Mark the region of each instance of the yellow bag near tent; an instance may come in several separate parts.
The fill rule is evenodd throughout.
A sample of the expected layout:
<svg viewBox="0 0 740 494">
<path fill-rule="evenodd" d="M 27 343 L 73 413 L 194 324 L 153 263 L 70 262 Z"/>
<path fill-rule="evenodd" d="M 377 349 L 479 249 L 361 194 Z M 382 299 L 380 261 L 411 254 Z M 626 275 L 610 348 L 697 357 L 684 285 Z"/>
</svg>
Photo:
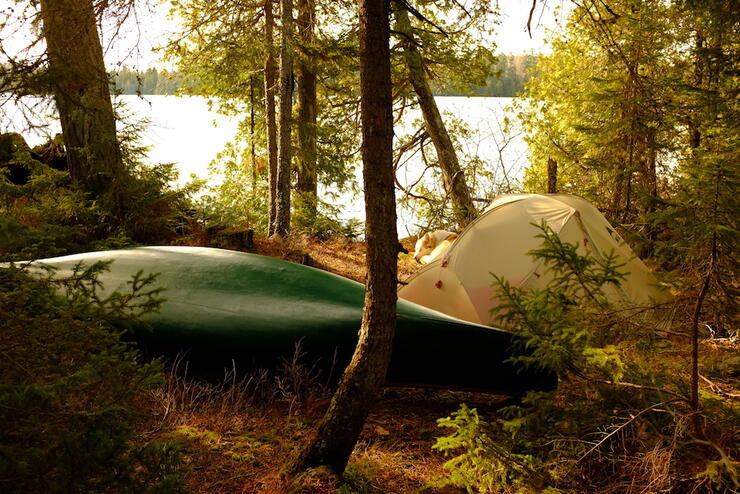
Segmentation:
<svg viewBox="0 0 740 494">
<path fill-rule="evenodd" d="M 565 242 L 578 244 L 581 255 L 588 253 L 601 260 L 612 251 L 616 256 L 616 263 L 625 265 L 620 269 L 627 275 L 621 286 L 608 288 L 606 294 L 610 301 L 618 305 L 634 305 L 667 300 L 671 296 L 656 285 L 656 281 L 650 271 L 596 208 L 584 199 L 575 196 L 562 194 L 512 194 L 497 197 L 485 211 L 463 231 L 445 254 L 416 272 L 399 291 L 399 297 L 455 317 L 480 324 L 492 324 L 491 310 L 500 303 L 494 296 L 492 273 L 508 280 L 513 286 L 527 288 L 544 288 L 552 278 L 542 260 L 533 259 L 527 252 L 541 247 L 542 240 L 535 236 L 542 232 L 535 226 L 543 221 Z"/>
</svg>

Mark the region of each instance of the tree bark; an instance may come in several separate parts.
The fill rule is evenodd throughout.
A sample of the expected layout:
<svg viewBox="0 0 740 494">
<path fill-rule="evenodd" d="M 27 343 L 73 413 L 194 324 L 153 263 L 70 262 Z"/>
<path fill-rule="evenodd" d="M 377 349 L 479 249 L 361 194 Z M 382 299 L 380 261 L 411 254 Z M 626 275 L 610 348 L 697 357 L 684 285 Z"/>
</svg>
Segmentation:
<svg viewBox="0 0 740 494">
<path fill-rule="evenodd" d="M 251 171 L 252 175 L 251 179 L 251 198 L 253 202 L 256 198 L 257 184 L 257 168 L 256 157 L 255 134 L 255 106 L 254 83 L 254 77 L 250 75 L 250 145 Z"/>
<path fill-rule="evenodd" d="M 317 212 L 317 155 L 316 142 L 317 130 L 316 126 L 317 110 L 316 74 L 313 57 L 305 47 L 311 47 L 314 41 L 315 17 L 315 0 L 298 0 L 298 16 L 297 20 L 299 36 L 304 48 L 297 62 L 298 89 L 298 140 L 300 149 L 296 188 L 307 227 L 313 226 Z"/>
<path fill-rule="evenodd" d="M 397 259 L 398 249 L 392 156 L 393 129 L 389 37 L 389 2 L 385 0 L 361 0 L 359 5 L 360 25 L 360 57 L 363 173 L 365 197 L 368 278 L 365 295 L 365 306 L 357 348 L 314 438 L 301 452 L 288 469 L 293 473 L 321 465 L 328 465 L 336 474 L 343 471 L 364 425 L 370 409 L 381 395 L 390 359 L 395 328 Z"/>
<path fill-rule="evenodd" d="M 265 0 L 264 8 L 265 12 L 265 48 L 267 52 L 264 70 L 265 98 L 265 110 L 268 153 L 269 206 L 268 211 L 268 235 L 275 234 L 277 203 L 277 164 L 278 160 L 277 141 L 277 130 L 275 104 L 276 67 L 273 53 L 274 47 L 274 27 L 273 0 Z"/>
<path fill-rule="evenodd" d="M 475 218 L 477 214 L 464 173 L 460 165 L 452 142 L 444 124 L 427 79 L 423 66 L 422 58 L 417 48 L 407 10 L 396 2 L 394 9 L 396 24 L 395 28 L 404 38 L 401 43 L 405 62 L 408 69 L 410 80 L 418 99 L 429 135 L 436 150 L 439 166 L 442 171 L 444 186 L 452 201 L 454 216 L 461 230 Z"/>
<path fill-rule="evenodd" d="M 548 178 L 547 193 L 557 193 L 557 161 L 550 157 L 548 160 L 547 176 Z"/>
<path fill-rule="evenodd" d="M 291 134 L 293 78 L 293 44 L 292 40 L 293 20 L 293 0 L 281 0 L 281 32 L 279 88 L 278 152 L 276 217 L 274 234 L 286 238 L 290 230 L 290 220 L 291 194 L 290 185 L 291 163 Z"/>
<path fill-rule="evenodd" d="M 695 32 L 694 49 L 695 56 L 694 65 L 694 75 L 693 82 L 696 88 L 702 88 L 704 81 L 704 65 L 701 53 L 704 48 L 706 40 L 698 31 Z M 699 148 L 701 143 L 701 133 L 699 129 L 698 117 L 694 115 L 690 115 L 688 119 L 689 135 L 689 144 L 691 148 L 695 150 Z"/>
<path fill-rule="evenodd" d="M 125 170 L 116 134 L 115 119 L 110 96 L 108 75 L 105 68 L 99 34 L 97 28 L 97 18 L 92 0 L 40 0 L 40 10 L 43 26 L 43 35 L 47 43 L 49 75 L 60 119 L 70 172 L 72 180 L 94 194 L 107 200 L 114 211 L 121 206 L 124 192 L 121 182 L 125 177 Z"/>
</svg>

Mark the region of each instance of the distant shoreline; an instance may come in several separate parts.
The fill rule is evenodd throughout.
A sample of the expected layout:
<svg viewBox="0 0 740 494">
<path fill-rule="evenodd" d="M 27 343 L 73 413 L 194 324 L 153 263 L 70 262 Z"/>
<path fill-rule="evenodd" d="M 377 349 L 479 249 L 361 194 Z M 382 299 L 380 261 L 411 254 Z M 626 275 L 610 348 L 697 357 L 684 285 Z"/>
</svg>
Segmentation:
<svg viewBox="0 0 740 494">
<path fill-rule="evenodd" d="M 514 97 L 523 92 L 525 84 L 534 72 L 534 67 L 537 61 L 537 55 L 533 54 L 517 55 L 507 55 L 499 54 L 497 63 L 490 68 L 490 73 L 484 86 L 473 86 L 464 90 L 437 85 L 433 90 L 434 96 L 491 97 Z M 177 71 L 160 70 L 152 67 L 142 70 L 137 70 L 124 65 L 121 69 L 111 72 L 111 94 L 130 95 L 175 95 L 179 92 L 188 92 L 188 86 L 194 88 L 200 85 L 199 81 L 191 79 Z"/>
</svg>

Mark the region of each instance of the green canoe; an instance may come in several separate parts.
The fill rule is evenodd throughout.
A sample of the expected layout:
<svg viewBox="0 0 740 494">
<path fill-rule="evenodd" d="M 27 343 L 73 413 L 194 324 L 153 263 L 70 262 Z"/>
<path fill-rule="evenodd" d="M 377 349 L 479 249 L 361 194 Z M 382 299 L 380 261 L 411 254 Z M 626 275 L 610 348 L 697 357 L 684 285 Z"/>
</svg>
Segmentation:
<svg viewBox="0 0 740 494">
<path fill-rule="evenodd" d="M 150 328 L 134 328 L 135 338 L 147 353 L 170 355 L 185 351 L 191 368 L 221 370 L 234 360 L 238 369 L 273 367 L 283 358 L 291 358 L 299 341 L 307 365 L 316 362 L 328 374 L 331 367 L 336 377 L 349 361 L 357 341 L 363 308 L 364 287 L 357 282 L 317 269 L 259 255 L 209 248 L 183 247 L 143 247 L 121 250 L 88 253 L 35 261 L 58 269 L 58 276 L 68 275 L 77 263 L 91 264 L 97 261 L 114 260 L 110 270 L 99 277 L 105 291 L 128 291 L 127 283 L 136 272 L 159 273 L 157 285 L 166 288 L 161 311 L 143 316 Z M 554 377 L 534 371 L 520 372 L 505 361 L 509 355 L 511 333 L 465 322 L 399 299 L 396 336 L 388 379 L 389 384 L 465 389 L 514 394 L 533 389 L 548 389 L 554 387 Z"/>
</svg>

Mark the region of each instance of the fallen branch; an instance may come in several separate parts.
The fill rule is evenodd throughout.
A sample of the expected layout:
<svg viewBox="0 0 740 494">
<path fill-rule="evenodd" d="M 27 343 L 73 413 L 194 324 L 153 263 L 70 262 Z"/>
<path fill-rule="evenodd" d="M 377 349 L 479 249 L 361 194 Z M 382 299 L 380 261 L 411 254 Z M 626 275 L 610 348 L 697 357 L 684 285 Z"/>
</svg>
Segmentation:
<svg viewBox="0 0 740 494">
<path fill-rule="evenodd" d="M 642 410 L 608 434 L 598 442 L 589 450 L 576 461 L 579 463 L 613 436 L 625 428 L 640 417 L 650 411 L 656 410 L 656 408 L 678 400 L 679 399 L 673 399 L 654 405 Z"/>
</svg>

